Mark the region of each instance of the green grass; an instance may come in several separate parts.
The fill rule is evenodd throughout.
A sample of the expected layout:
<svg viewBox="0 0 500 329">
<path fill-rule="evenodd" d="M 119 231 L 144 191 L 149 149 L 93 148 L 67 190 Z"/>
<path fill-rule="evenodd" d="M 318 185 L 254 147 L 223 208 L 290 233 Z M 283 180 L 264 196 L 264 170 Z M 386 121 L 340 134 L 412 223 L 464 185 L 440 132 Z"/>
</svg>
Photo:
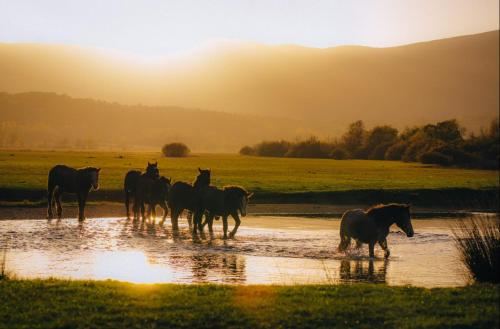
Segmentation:
<svg viewBox="0 0 500 329">
<path fill-rule="evenodd" d="M 46 189 L 47 172 L 54 164 L 65 164 L 76 167 L 87 166 L 97 166 L 102 168 L 100 181 L 102 190 L 122 190 L 124 174 L 131 169 L 144 169 L 148 161 L 158 160 L 161 174 L 177 180 L 193 181 L 197 173 L 197 167 L 212 168 L 212 183 L 220 186 L 230 184 L 241 185 L 252 191 L 277 192 L 283 193 L 298 192 L 321 192 L 366 189 L 422 189 L 467 188 L 475 189 L 486 188 L 498 188 L 500 174 L 496 171 L 443 168 L 413 163 L 390 161 L 311 159 L 249 157 L 236 155 L 204 154 L 183 158 L 164 158 L 158 153 L 101 152 L 37 151 L 0 151 L 0 187 L 19 189 Z"/>
<path fill-rule="evenodd" d="M 177 285 L 173 284 L 139 285 L 107 281 L 17 280 L 0 280 L 0 328 L 189 328 L 419 328 L 496 328 L 499 324 L 499 288 L 494 285 L 476 285 L 460 288 L 429 289 L 410 287 L 391 287 L 383 285 L 295 286 L 254 286 L 204 285 Z"/>
</svg>

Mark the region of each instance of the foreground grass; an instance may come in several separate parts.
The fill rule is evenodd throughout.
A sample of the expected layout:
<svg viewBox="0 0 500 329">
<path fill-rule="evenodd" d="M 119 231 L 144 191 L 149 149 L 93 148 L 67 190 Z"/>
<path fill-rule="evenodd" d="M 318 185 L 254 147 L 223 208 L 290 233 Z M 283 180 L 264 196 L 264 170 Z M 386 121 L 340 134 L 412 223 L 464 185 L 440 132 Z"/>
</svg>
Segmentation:
<svg viewBox="0 0 500 329">
<path fill-rule="evenodd" d="M 161 284 L 155 285 L 138 285 L 107 281 L 8 280 L 0 282 L 0 328 L 209 328 L 412 328 L 496 328 L 499 324 L 499 288 L 494 285 L 476 285 L 460 288 L 428 289 L 409 287 L 391 287 L 383 285 L 297 286 L 242 286 Z"/>
<path fill-rule="evenodd" d="M 389 161 L 310 159 L 248 157 L 236 155 L 218 155 L 210 154 L 193 156 L 185 158 L 164 158 L 158 153 L 97 152 L 41 151 L 0 151 L 0 187 L 19 189 L 45 189 L 48 170 L 56 164 L 65 164 L 76 167 L 87 166 L 102 167 L 101 188 L 105 190 L 121 190 L 123 186 L 123 178 L 127 171 L 133 169 L 144 169 L 148 161 L 158 161 L 162 175 L 169 176 L 176 180 L 193 181 L 199 167 L 212 169 L 213 184 L 220 186 L 231 184 L 241 185 L 252 191 L 291 193 L 296 192 L 322 192 L 367 189 L 421 189 L 466 188 L 476 189 L 485 188 L 497 188 L 499 184 L 497 171 L 444 168 L 413 163 Z"/>
</svg>

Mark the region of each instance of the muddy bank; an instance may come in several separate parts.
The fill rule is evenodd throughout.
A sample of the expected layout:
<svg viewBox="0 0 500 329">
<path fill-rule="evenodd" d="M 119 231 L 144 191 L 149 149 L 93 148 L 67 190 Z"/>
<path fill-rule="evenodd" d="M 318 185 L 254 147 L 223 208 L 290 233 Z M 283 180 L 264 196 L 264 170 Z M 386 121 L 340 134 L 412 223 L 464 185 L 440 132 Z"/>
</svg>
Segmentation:
<svg viewBox="0 0 500 329">
<path fill-rule="evenodd" d="M 499 192 L 497 188 L 478 189 L 456 188 L 449 189 L 424 189 L 402 190 L 375 189 L 320 192 L 301 192 L 287 193 L 277 192 L 255 191 L 252 200 L 252 204 L 279 204 L 281 208 L 283 204 L 302 204 L 329 205 L 341 207 L 348 205 L 368 205 L 393 202 L 410 203 L 415 206 L 454 210 L 459 209 L 465 209 L 481 211 L 486 210 L 499 211 Z M 46 201 L 46 191 L 42 189 L 24 189 L 0 188 L 0 201 L 7 202 L 29 201 L 37 203 Z M 100 190 L 90 193 L 89 201 L 123 202 L 123 190 Z M 75 201 L 75 196 L 65 195 L 63 200 L 70 201 Z"/>
<path fill-rule="evenodd" d="M 289 216 L 313 217 L 340 218 L 345 210 L 359 208 L 364 209 L 370 205 L 363 204 L 339 205 L 313 204 L 298 203 L 292 204 L 280 204 L 262 203 L 260 204 L 249 204 L 248 209 L 248 214 L 255 216 L 274 216 L 291 217 Z M 41 203 L 24 205 L 16 203 L 7 203 L 0 204 L 0 220 L 17 219 L 42 219 L 46 218 L 46 207 Z M 474 209 L 458 208 L 454 209 L 450 208 L 424 207 L 412 206 L 412 213 L 414 218 L 445 217 L 460 217 L 469 215 L 472 211 L 480 211 L 495 212 L 490 209 Z M 88 218 L 105 217 L 120 217 L 125 216 L 125 210 L 124 205 L 120 203 L 102 202 L 92 202 L 86 206 L 86 215 Z M 77 214 L 77 205 L 74 203 L 63 204 L 64 209 L 63 218 L 76 218 Z M 162 214 L 161 209 L 158 209 L 157 214 L 159 218 Z"/>
</svg>

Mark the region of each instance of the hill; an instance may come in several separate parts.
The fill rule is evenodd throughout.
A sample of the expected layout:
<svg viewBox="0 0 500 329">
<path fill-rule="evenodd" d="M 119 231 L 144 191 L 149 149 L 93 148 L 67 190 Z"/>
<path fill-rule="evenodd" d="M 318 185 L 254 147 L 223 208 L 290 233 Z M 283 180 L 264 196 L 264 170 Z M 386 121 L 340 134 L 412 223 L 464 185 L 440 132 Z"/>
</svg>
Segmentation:
<svg viewBox="0 0 500 329">
<path fill-rule="evenodd" d="M 323 134 L 334 135 L 343 131 L 349 122 L 363 118 L 367 124 L 391 124 L 399 128 L 410 125 L 455 118 L 475 132 L 497 114 L 499 105 L 499 31 L 484 33 L 388 48 L 376 48 L 349 46 L 321 49 L 296 46 L 270 46 L 248 43 L 233 43 L 219 44 L 190 54 L 185 57 L 144 61 L 105 51 L 71 46 L 35 44 L 0 44 L 0 91 L 13 92 L 44 91 L 68 94 L 74 97 L 95 98 L 127 104 L 174 105 L 189 108 L 199 108 L 226 112 L 280 116 L 301 121 L 303 126 Z"/>
</svg>

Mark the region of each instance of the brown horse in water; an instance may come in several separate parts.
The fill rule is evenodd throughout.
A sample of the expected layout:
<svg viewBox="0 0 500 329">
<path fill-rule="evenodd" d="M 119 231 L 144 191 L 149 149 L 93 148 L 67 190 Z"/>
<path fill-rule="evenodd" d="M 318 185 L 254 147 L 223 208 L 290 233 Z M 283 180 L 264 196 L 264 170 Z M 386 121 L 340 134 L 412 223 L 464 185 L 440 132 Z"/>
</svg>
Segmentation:
<svg viewBox="0 0 500 329">
<path fill-rule="evenodd" d="M 173 230 L 178 231 L 178 219 L 185 208 L 194 213 L 200 206 L 200 198 L 202 190 L 210 185 L 211 175 L 210 169 L 203 170 L 198 167 L 199 174 L 192 185 L 188 183 L 180 181 L 173 184 L 169 191 L 168 206 L 171 210 L 171 218 Z M 192 226 L 192 221 L 190 217 L 188 217 L 188 222 L 191 229 Z"/>
<path fill-rule="evenodd" d="M 134 199 L 134 218 L 138 220 L 139 214 L 139 210 L 140 208 L 144 214 L 144 206 L 139 199 L 142 199 L 144 193 L 148 193 L 148 189 L 151 189 L 153 185 L 155 180 L 159 178 L 159 170 L 157 164 L 157 162 L 153 163 L 148 163 L 146 170 L 144 174 L 137 170 L 132 170 L 127 173 L 124 180 L 125 203 L 127 219 L 130 219 L 130 212 L 129 208 L 130 198 L 133 197 Z"/>
<path fill-rule="evenodd" d="M 389 257 L 390 253 L 387 244 L 386 238 L 389 233 L 389 228 L 394 223 L 404 231 L 408 237 L 413 237 L 414 233 L 410 216 L 410 206 L 405 204 L 389 204 L 385 205 L 378 205 L 370 208 L 366 211 L 359 209 L 346 211 L 342 216 L 340 228 L 340 235 L 341 241 L 338 247 L 339 251 L 344 251 L 350 246 L 351 237 L 357 241 L 357 247 L 359 247 L 364 243 L 368 243 L 370 257 L 374 258 L 374 245 L 378 242 L 385 252 L 385 258 Z"/>
<path fill-rule="evenodd" d="M 63 165 L 56 165 L 49 171 L 48 178 L 48 200 L 47 219 L 53 219 L 53 212 L 52 210 L 54 201 L 57 205 L 57 215 L 59 219 L 62 217 L 61 196 L 63 192 L 77 194 L 79 209 L 78 219 L 82 222 L 85 218 L 84 210 L 88 194 L 92 188 L 97 191 L 98 187 L 98 181 L 100 168 L 88 167 L 80 169 L 73 168 Z"/>
<path fill-rule="evenodd" d="M 246 211 L 249 199 L 253 194 L 238 186 L 227 186 L 222 189 L 210 186 L 201 191 L 201 206 L 194 215 L 195 223 L 193 233 L 196 233 L 197 224 L 201 233 L 203 229 L 204 225 L 208 223 L 210 233 L 214 232 L 213 231 L 212 227 L 214 216 L 222 216 L 223 224 L 223 238 L 227 239 L 228 224 L 227 220 L 230 214 L 235 221 L 235 226 L 229 235 L 230 239 L 234 237 L 241 222 L 238 212 L 242 217 L 246 217 Z M 205 223 L 200 226 L 202 214 L 207 213 Z"/>
</svg>

